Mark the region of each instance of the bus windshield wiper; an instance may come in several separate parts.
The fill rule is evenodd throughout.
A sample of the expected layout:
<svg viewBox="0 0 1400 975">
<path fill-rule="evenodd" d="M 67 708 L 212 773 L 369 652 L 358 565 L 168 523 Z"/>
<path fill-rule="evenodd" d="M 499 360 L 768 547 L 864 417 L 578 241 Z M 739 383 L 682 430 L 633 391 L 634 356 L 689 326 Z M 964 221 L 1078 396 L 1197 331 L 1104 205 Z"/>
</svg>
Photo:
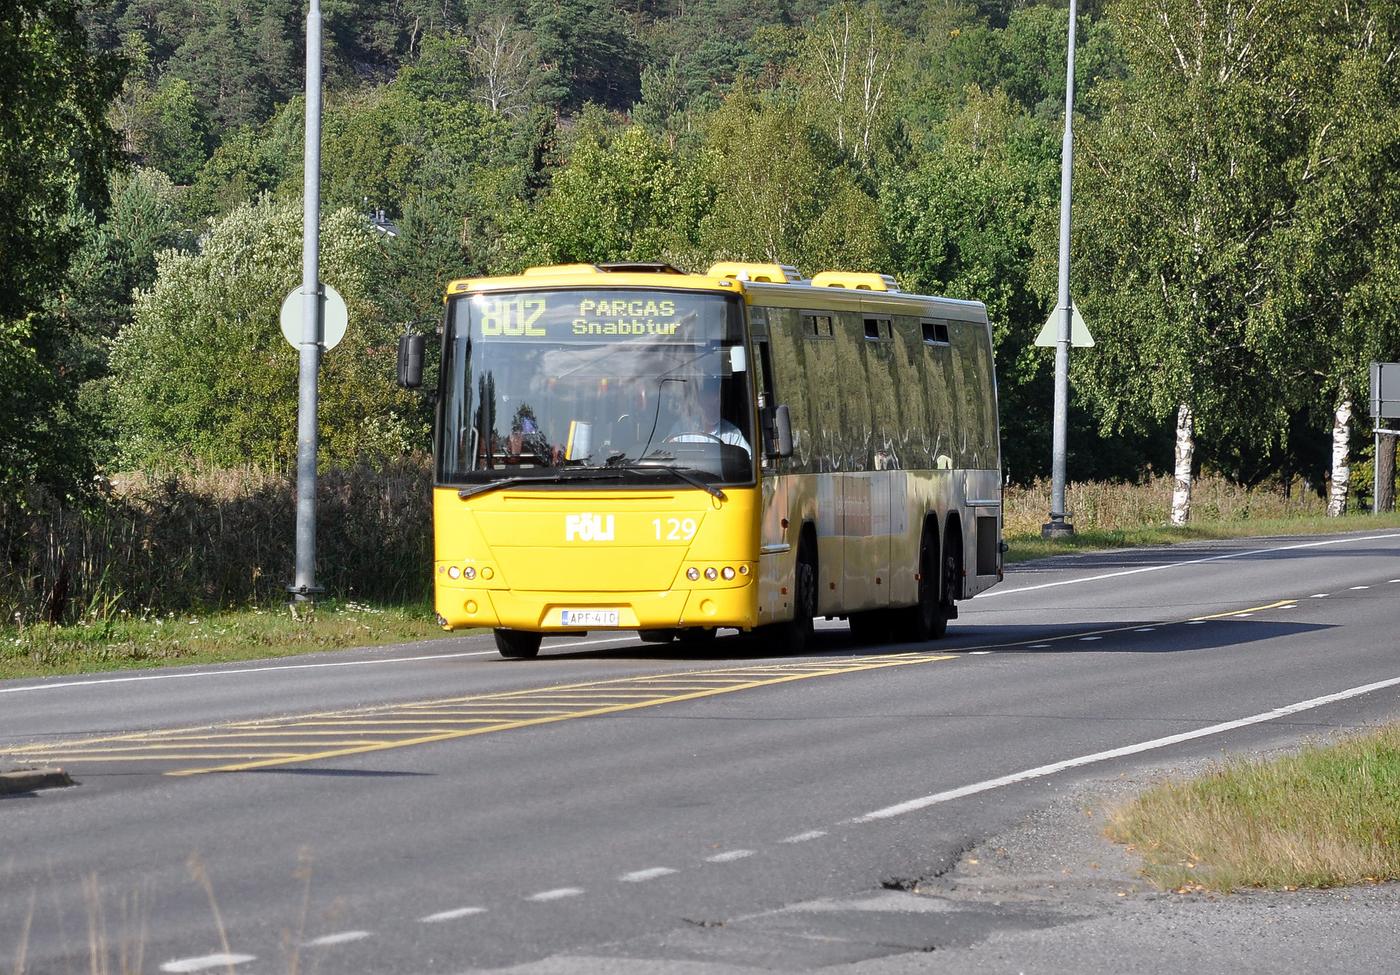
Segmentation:
<svg viewBox="0 0 1400 975">
<path fill-rule="evenodd" d="M 514 476 L 460 488 L 458 492 L 459 498 L 464 499 L 483 493 L 503 488 L 533 484 L 553 484 L 577 481 L 615 479 L 621 479 L 624 475 L 619 471 L 595 467 L 586 468 L 570 468 L 551 475 L 527 476 Z"/>
<path fill-rule="evenodd" d="M 663 463 L 647 464 L 622 458 L 608 458 L 608 468 L 641 471 L 665 471 L 695 487 L 702 489 L 720 501 L 727 501 L 727 496 L 723 490 L 703 480 L 695 475 L 693 468 L 677 467 Z"/>
</svg>

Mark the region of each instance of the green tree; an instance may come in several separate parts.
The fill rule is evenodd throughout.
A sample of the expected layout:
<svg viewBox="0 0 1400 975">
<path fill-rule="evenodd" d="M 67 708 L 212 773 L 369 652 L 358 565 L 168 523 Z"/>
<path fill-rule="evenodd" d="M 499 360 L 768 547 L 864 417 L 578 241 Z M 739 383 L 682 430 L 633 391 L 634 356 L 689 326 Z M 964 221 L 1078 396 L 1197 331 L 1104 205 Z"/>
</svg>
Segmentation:
<svg viewBox="0 0 1400 975">
<path fill-rule="evenodd" d="M 40 480 L 74 491 L 87 462 L 86 444 L 72 425 L 70 407 L 77 386 L 59 370 L 69 340 L 50 308 L 73 254 L 82 244 L 86 227 L 77 215 L 105 210 L 107 176 L 117 157 L 117 138 L 105 120 L 107 105 L 120 89 L 122 68 L 119 60 L 90 50 L 75 0 L 13 0 L 0 14 L 0 210 L 5 215 L 0 224 L 0 503 L 8 504 L 28 485 Z"/>
<path fill-rule="evenodd" d="M 123 465 L 163 467 L 197 460 L 222 466 L 255 463 L 288 470 L 295 460 L 298 358 L 278 329 L 280 304 L 300 280 L 301 205 L 264 200 L 238 209 L 216 224 L 201 241 L 197 253 L 162 252 L 155 286 L 137 295 L 134 320 L 118 336 L 112 350 L 111 401 L 118 417 L 118 458 Z M 399 452 L 427 444 L 427 433 L 420 400 L 393 387 L 396 326 L 384 315 L 376 277 L 378 241 L 362 215 L 342 208 L 324 218 L 321 241 L 322 277 L 344 295 L 351 320 L 344 342 L 326 353 L 322 368 L 320 413 L 323 461 L 342 463 Z"/>
<path fill-rule="evenodd" d="M 212 143 L 210 125 L 189 84 L 181 79 L 169 79 L 142 104 L 140 111 L 141 119 L 134 137 L 135 147 L 146 164 L 162 171 L 178 184 L 187 185 L 191 183 L 208 157 Z"/>
<path fill-rule="evenodd" d="M 1287 379 L 1291 409 L 1326 418 L 1332 441 L 1330 514 L 1343 514 L 1348 502 L 1355 403 L 1366 387 L 1368 362 L 1400 358 L 1400 298 L 1396 278 L 1396 227 L 1400 220 L 1400 53 L 1400 13 L 1393 4 L 1363 2 L 1339 7 L 1319 2 L 1311 8 L 1309 40 L 1292 55 L 1287 71 L 1295 82 L 1294 109 L 1306 134 L 1306 146 L 1288 165 L 1287 176 L 1297 195 L 1290 217 L 1271 233 L 1269 262 L 1278 277 L 1255 327 L 1266 349 L 1271 372 Z"/>
<path fill-rule="evenodd" d="M 890 265 L 888 246 L 881 232 L 878 205 L 832 140 L 793 106 L 768 105 L 752 95 L 736 94 L 708 119 L 705 138 L 717 189 L 714 202 L 701 224 L 700 249 L 706 260 L 719 258 L 795 264 L 808 274 L 824 269 L 883 270 Z"/>
<path fill-rule="evenodd" d="M 1221 430 L 1244 430 L 1261 439 L 1277 433 L 1282 413 L 1280 389 L 1262 366 L 1260 347 L 1249 325 L 1269 293 L 1264 242 L 1290 209 L 1290 187 L 1284 171 L 1300 147 L 1297 117 L 1289 100 L 1295 89 L 1285 70 L 1289 55 L 1305 41 L 1300 0 L 1271 0 L 1243 7 L 1220 0 L 1120 0 L 1109 10 L 1130 71 L 1126 78 L 1097 85 L 1092 95 L 1101 120 L 1083 131 L 1077 165 L 1074 253 L 1078 301 L 1096 330 L 1097 348 L 1074 358 L 1075 386 L 1093 401 L 1107 428 L 1147 427 L 1175 414 L 1176 428 L 1172 522 L 1182 525 L 1189 517 L 1197 437 L 1203 430 L 1219 441 Z M 1046 235 L 1046 285 L 1053 245 Z"/>
<path fill-rule="evenodd" d="M 539 95 L 545 101 L 573 111 L 590 102 L 621 109 L 631 105 L 638 95 L 640 70 L 638 47 L 630 20 L 616 0 L 529 0 L 527 20 L 541 62 L 547 69 L 539 85 Z"/>
<path fill-rule="evenodd" d="M 676 259 L 694 252 L 700 221 L 707 209 L 712 191 L 701 170 L 679 159 L 637 125 L 612 135 L 596 116 L 584 126 L 571 148 L 567 163 L 555 172 L 550 192 L 531 210 L 521 212 L 517 225 L 508 236 L 506 265 L 513 266 L 584 261 Z"/>
<path fill-rule="evenodd" d="M 812 119 L 823 125 L 834 140 L 839 151 L 869 165 L 882 146 L 890 116 L 895 67 L 902 55 L 902 41 L 872 2 L 860 7 L 851 0 L 840 0 L 805 29 L 799 45 L 798 76 L 804 94 L 813 102 Z"/>
</svg>

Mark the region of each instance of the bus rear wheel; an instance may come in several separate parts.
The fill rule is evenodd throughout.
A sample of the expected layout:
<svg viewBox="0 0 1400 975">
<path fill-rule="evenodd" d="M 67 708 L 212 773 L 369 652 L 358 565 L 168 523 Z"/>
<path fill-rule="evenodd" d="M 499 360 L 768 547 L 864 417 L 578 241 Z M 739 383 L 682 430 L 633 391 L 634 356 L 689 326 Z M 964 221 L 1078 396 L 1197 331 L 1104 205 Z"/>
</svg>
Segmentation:
<svg viewBox="0 0 1400 975">
<path fill-rule="evenodd" d="M 939 573 L 938 539 L 935 532 L 925 528 L 920 545 L 918 595 L 918 603 L 904 611 L 900 633 L 903 639 L 913 642 L 925 642 L 942 638 L 945 634 L 950 614 L 947 610 L 941 595 L 952 590 L 945 573 Z"/>
<path fill-rule="evenodd" d="M 514 659 L 532 658 L 538 655 L 543 634 L 531 632 L 498 628 L 494 630 L 495 645 L 502 657 Z"/>
</svg>

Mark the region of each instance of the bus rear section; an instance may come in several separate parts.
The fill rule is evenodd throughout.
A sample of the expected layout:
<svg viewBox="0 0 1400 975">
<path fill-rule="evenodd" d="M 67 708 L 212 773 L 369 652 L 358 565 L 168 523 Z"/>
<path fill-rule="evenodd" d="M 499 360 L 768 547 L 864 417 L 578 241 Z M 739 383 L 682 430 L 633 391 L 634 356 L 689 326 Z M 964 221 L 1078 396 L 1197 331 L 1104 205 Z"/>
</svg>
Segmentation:
<svg viewBox="0 0 1400 975">
<path fill-rule="evenodd" d="M 543 635 L 635 629 L 651 639 L 706 638 L 719 626 L 749 628 L 757 624 L 758 504 L 755 428 L 740 291 L 733 283 L 676 275 L 640 275 L 564 269 L 553 274 L 459 282 L 449 297 L 439 376 L 434 512 L 436 606 L 445 627 L 492 627 L 506 656 L 534 656 Z"/>
</svg>

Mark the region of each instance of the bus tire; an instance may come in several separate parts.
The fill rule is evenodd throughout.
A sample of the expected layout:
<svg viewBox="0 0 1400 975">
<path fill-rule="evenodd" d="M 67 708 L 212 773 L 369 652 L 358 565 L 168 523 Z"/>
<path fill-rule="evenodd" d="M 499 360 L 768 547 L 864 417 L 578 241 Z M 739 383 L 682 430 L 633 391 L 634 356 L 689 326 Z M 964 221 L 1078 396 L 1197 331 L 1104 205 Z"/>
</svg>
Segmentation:
<svg viewBox="0 0 1400 975">
<path fill-rule="evenodd" d="M 963 555 L 960 537 L 954 538 L 950 532 L 943 564 L 944 571 L 941 584 L 939 611 L 941 622 L 939 636 L 944 635 L 948 621 L 958 618 L 958 612 L 956 604 L 957 594 L 961 589 L 963 570 Z"/>
<path fill-rule="evenodd" d="M 925 642 L 942 638 L 945 634 L 949 617 L 940 598 L 945 588 L 943 576 L 939 571 L 938 539 L 936 531 L 926 524 L 921 537 L 918 570 L 918 602 L 903 612 L 904 618 L 900 628 L 902 637 L 911 642 Z"/>
<path fill-rule="evenodd" d="M 794 572 L 794 618 L 782 626 L 783 642 L 788 653 L 800 653 L 812 642 L 817 605 L 818 583 L 816 549 L 814 537 L 804 532 L 799 543 Z"/>
<path fill-rule="evenodd" d="M 533 658 L 538 654 L 542 639 L 542 634 L 533 632 L 496 628 L 494 632 L 496 646 L 502 657 L 513 659 Z"/>
</svg>

